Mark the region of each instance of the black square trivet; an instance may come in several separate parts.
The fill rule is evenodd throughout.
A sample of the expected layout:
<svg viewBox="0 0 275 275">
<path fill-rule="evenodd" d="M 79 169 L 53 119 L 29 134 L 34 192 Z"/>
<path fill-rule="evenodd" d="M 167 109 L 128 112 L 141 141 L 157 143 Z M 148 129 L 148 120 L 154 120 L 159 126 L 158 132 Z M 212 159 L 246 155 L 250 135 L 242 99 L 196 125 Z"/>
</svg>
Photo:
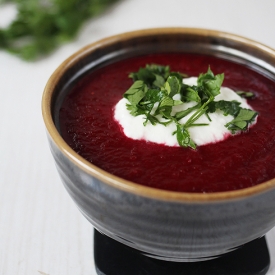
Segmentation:
<svg viewBox="0 0 275 275">
<path fill-rule="evenodd" d="M 260 238 L 244 245 L 236 250 L 228 253 L 218 258 L 211 260 L 193 263 L 186 263 L 170 262 L 158 260 L 145 256 L 138 251 L 128 247 L 94 230 L 94 257 L 96 269 L 98 275 L 263 275 L 267 273 L 270 263 L 270 259 L 265 237 Z"/>
</svg>

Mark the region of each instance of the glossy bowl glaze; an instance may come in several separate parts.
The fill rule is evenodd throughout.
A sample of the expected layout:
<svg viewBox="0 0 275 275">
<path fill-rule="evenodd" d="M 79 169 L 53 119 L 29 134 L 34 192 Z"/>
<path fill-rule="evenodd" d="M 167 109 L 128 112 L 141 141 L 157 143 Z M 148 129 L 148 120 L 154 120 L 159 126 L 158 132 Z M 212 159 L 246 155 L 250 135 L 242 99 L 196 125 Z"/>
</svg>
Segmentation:
<svg viewBox="0 0 275 275">
<path fill-rule="evenodd" d="M 93 70 L 119 60 L 143 54 L 167 52 L 176 52 L 199 53 L 220 57 L 248 66 L 269 78 L 275 81 L 275 51 L 259 43 L 232 34 L 200 29 L 172 28 L 164 28 L 138 31 L 114 36 L 89 45 L 70 57 L 58 67 L 49 80 L 44 91 L 42 106 L 44 120 L 47 130 L 50 147 L 62 180 L 68 192 L 80 210 L 96 229 L 114 239 L 156 258 L 174 261 L 198 261 L 215 257 L 231 250 L 263 235 L 275 225 L 275 179 L 256 186 L 236 191 L 203 194 L 197 193 L 183 193 L 160 190 L 142 186 L 115 176 L 95 166 L 87 161 L 70 148 L 62 138 L 58 130 L 58 113 L 60 105 L 66 94 L 66 88 L 87 70 Z"/>
</svg>

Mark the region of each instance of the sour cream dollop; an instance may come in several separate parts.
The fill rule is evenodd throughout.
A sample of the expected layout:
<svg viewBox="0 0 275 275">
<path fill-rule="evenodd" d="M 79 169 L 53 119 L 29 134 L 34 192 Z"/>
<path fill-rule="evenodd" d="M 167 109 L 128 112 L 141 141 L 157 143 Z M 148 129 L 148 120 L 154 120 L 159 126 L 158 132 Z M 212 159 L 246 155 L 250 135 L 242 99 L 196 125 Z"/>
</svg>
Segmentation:
<svg viewBox="0 0 275 275">
<path fill-rule="evenodd" d="M 127 99 L 123 98 L 116 104 L 114 111 L 114 118 L 119 124 L 123 130 L 124 134 L 128 137 L 135 140 L 143 140 L 168 146 L 179 146 L 175 135 L 173 135 L 176 129 L 176 125 L 172 123 L 166 126 L 160 124 L 152 125 L 149 121 L 144 127 L 143 123 L 146 118 L 144 115 L 132 116 L 126 108 L 126 104 L 129 103 Z M 224 125 L 231 121 L 234 117 L 230 115 L 224 116 L 222 112 L 218 110 L 214 113 L 209 113 L 211 121 L 204 115 L 199 118 L 195 123 L 202 123 L 209 124 L 206 126 L 196 126 L 188 128 L 191 139 L 199 146 L 222 141 L 232 134 Z M 231 89 L 226 87 L 221 87 L 220 94 L 215 97 L 215 101 L 225 100 L 230 101 L 235 100 L 241 103 L 240 107 L 254 110 L 247 102 L 246 99 L 242 98 Z M 189 102 L 173 107 L 172 114 L 181 111 L 185 110 L 195 105 L 195 102 Z M 197 77 L 192 77 L 182 80 L 187 85 L 197 85 Z M 194 112 L 181 119 L 179 123 L 185 123 Z M 160 121 L 162 118 L 158 117 Z"/>
</svg>

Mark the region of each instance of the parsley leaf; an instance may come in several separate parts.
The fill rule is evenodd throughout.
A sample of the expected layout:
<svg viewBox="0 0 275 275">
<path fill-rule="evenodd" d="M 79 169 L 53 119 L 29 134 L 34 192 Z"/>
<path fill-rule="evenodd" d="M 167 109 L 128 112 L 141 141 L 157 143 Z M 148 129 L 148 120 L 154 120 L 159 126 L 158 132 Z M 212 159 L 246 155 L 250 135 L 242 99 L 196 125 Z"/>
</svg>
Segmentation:
<svg viewBox="0 0 275 275">
<path fill-rule="evenodd" d="M 240 96 L 244 98 L 253 98 L 255 96 L 253 92 L 238 91 L 235 92 Z"/>
<path fill-rule="evenodd" d="M 248 124 L 252 122 L 255 118 L 257 116 L 257 112 L 254 111 L 249 109 L 243 109 L 241 108 L 237 116 L 230 122 L 225 125 L 233 134 L 237 132 L 238 131 L 243 131 L 247 129 L 248 128 Z"/>
<path fill-rule="evenodd" d="M 133 79 L 133 81 L 141 80 L 145 81 L 143 82 L 150 87 L 161 87 L 169 76 L 170 69 L 169 66 L 161 66 L 154 64 L 150 64 L 152 65 L 146 65 L 146 67 L 144 68 L 140 68 L 138 72 L 130 73 L 129 77 Z"/>
<path fill-rule="evenodd" d="M 230 115 L 234 117 L 234 119 L 225 125 L 234 135 L 237 131 L 242 131 L 247 130 L 249 123 L 252 123 L 257 115 L 257 112 L 254 111 L 249 109 L 245 109 L 240 107 L 240 102 L 234 101 L 228 101 L 220 100 L 222 101 L 212 102 L 210 103 L 207 112 L 213 113 L 214 112 L 218 109 L 222 111 L 225 116 Z"/>
<path fill-rule="evenodd" d="M 170 98 L 171 98 L 175 95 L 179 93 L 181 88 L 182 83 L 180 81 L 176 76 L 169 76 L 167 79 L 167 80 L 164 85 L 164 88 L 167 92 Z"/>
<path fill-rule="evenodd" d="M 219 74 L 215 76 L 209 67 L 207 73 L 204 74 L 200 74 L 199 78 L 198 79 L 198 88 L 205 93 L 205 95 L 209 97 L 213 97 L 217 96 L 220 92 L 220 90 L 222 83 L 224 79 L 224 74 Z"/>
<path fill-rule="evenodd" d="M 181 93 L 181 98 L 183 102 L 190 102 L 194 101 L 196 102 L 200 102 L 201 100 L 200 95 L 199 97 L 197 86 L 194 86 L 190 87 L 189 85 L 182 84 Z"/>
<path fill-rule="evenodd" d="M 133 85 L 124 93 L 124 97 L 128 99 L 129 102 L 133 105 L 137 105 L 145 95 L 146 91 L 147 91 L 147 87 L 144 83 L 143 81 L 139 80 L 137 81 L 135 81 Z"/>
<path fill-rule="evenodd" d="M 177 136 L 177 140 L 180 146 L 185 147 L 191 147 L 193 149 L 197 148 L 196 147 L 195 143 L 192 140 L 188 131 L 183 127 L 179 125 L 177 125 L 176 136 Z"/>
<path fill-rule="evenodd" d="M 237 116 L 240 110 L 240 107 L 239 107 L 241 103 L 237 101 L 229 101 L 221 100 L 219 101 L 214 101 L 209 104 L 207 113 L 208 112 L 210 113 L 214 113 L 217 109 L 219 109 L 224 112 L 223 113 L 225 116 L 230 115 L 234 116 L 235 117 Z"/>
</svg>

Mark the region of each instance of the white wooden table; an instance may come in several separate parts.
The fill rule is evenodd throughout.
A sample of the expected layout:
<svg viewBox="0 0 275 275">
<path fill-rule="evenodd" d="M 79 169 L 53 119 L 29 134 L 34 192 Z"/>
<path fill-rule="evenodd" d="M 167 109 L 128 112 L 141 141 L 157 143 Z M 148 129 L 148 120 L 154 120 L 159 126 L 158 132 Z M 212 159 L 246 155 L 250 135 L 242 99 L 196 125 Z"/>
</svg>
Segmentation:
<svg viewBox="0 0 275 275">
<path fill-rule="evenodd" d="M 75 41 L 60 48 L 47 58 L 31 63 L 26 63 L 0 50 L 0 157 L 0 274 L 7 275 L 79 275 L 95 275 L 93 256 L 93 228 L 79 212 L 63 187 L 61 183 L 48 147 L 40 108 L 43 89 L 47 80 L 55 68 L 67 57 L 85 45 L 107 36 L 127 31 L 143 28 L 173 26 L 200 27 L 230 32 L 248 37 L 275 48 L 275 0 L 242 0 L 238 1 L 212 0 L 199 0 L 195 1 L 177 0 L 122 0 L 100 16 L 87 22 Z M 271 256 L 271 265 L 268 275 L 275 275 L 275 228 L 266 235 Z M 5 25 L 13 15 L 13 7 L 7 6 L 0 6 L 0 26 Z"/>
</svg>

